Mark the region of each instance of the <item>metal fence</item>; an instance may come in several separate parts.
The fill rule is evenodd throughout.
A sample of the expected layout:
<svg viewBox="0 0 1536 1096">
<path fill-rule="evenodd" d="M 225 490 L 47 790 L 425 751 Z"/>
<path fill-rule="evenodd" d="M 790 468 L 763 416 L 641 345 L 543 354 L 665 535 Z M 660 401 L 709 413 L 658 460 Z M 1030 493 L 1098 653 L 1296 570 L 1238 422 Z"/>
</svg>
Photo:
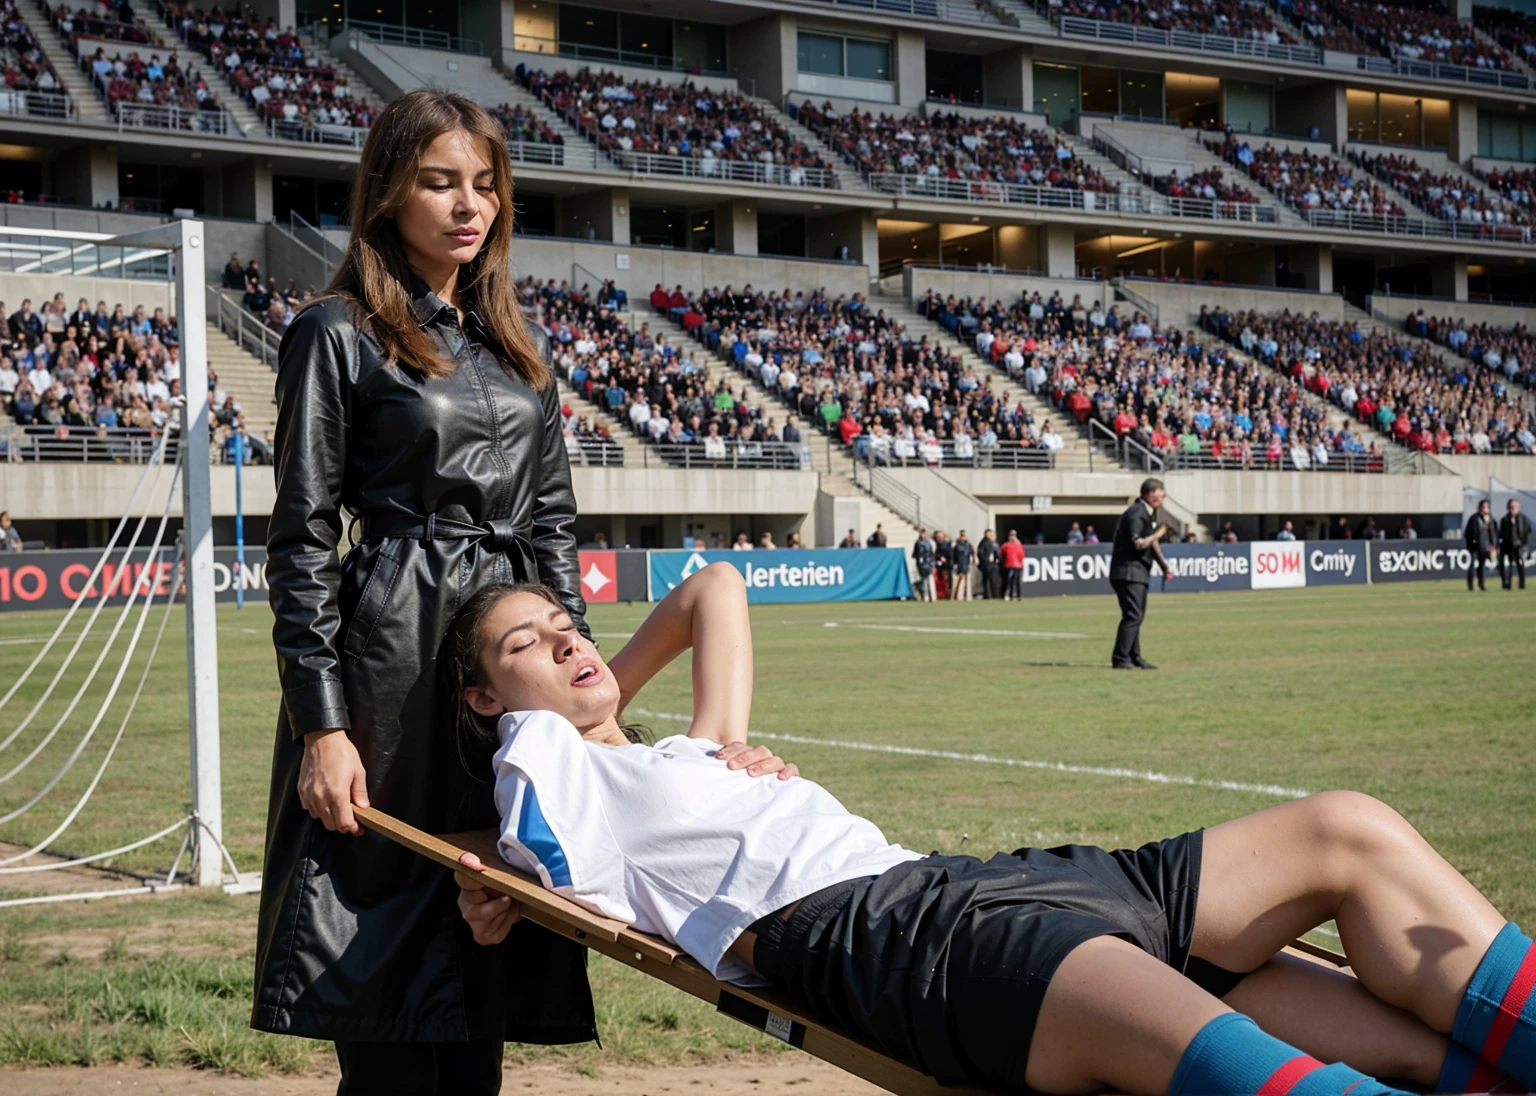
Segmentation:
<svg viewBox="0 0 1536 1096">
<path fill-rule="evenodd" d="M 1359 55 L 1357 61 L 1359 69 L 1367 72 L 1458 83 L 1474 86 L 1516 90 L 1526 90 L 1533 87 L 1532 76 L 1519 72 L 1471 67 L 1427 61 Z"/>
<path fill-rule="evenodd" d="M 482 55 L 482 41 L 475 39 L 468 39 L 440 31 L 351 19 L 347 19 L 346 28 L 358 31 L 377 42 L 408 47 Z"/>
<path fill-rule="evenodd" d="M 624 450 L 618 443 L 609 440 L 574 438 L 567 442 L 567 452 L 572 466 L 600 467 L 622 467 L 624 463 Z"/>
<path fill-rule="evenodd" d="M 228 113 L 223 110 L 188 109 L 180 106 L 143 103 L 125 100 L 109 100 L 114 122 L 119 129 L 130 128 L 164 129 L 224 136 L 239 135 Z"/>
<path fill-rule="evenodd" d="M 1386 473 L 1386 460 L 1383 454 L 1328 452 L 1325 461 L 1316 461 L 1311 451 L 1287 448 L 1277 457 L 1271 457 L 1265 450 L 1256 450 L 1246 456 L 1227 454 L 1215 455 L 1211 443 L 1202 441 L 1198 450 L 1188 451 L 1181 448 L 1159 454 L 1167 471 L 1191 470 L 1295 471 L 1299 472 Z"/>
<path fill-rule="evenodd" d="M 688 443 L 659 442 L 642 444 L 644 467 L 674 467 L 688 469 L 793 470 L 808 469 L 810 465 L 809 448 L 803 444 L 778 442 L 737 442 L 718 439 L 718 443 L 703 441 Z"/>
<path fill-rule="evenodd" d="M 270 139 L 361 149 L 369 132 L 368 128 L 326 123 L 317 123 L 312 120 L 305 121 L 269 119 L 266 124 L 267 134 Z"/>
<path fill-rule="evenodd" d="M 275 370 L 278 363 L 278 351 L 281 335 L 269 327 L 236 300 L 232 300 L 214 286 L 206 286 L 208 319 L 242 348 Z"/>
<path fill-rule="evenodd" d="M 1004 22 L 990 4 L 983 5 L 972 0 L 813 0 L 818 4 L 824 4 L 846 10 L 867 11 L 947 22 L 960 22 L 998 24 Z"/>
<path fill-rule="evenodd" d="M 827 169 L 748 161 L 641 153 L 610 149 L 608 153 L 616 165 L 636 176 L 671 176 L 768 185 L 834 189 L 838 186 L 836 175 Z"/>
<path fill-rule="evenodd" d="M 75 117 L 74 107 L 68 96 L 61 92 L 0 90 L 0 113 L 21 117 L 41 118 L 57 120 L 69 120 Z"/>
<path fill-rule="evenodd" d="M 566 166 L 566 145 L 539 142 L 508 141 L 507 146 L 510 157 L 513 161 L 537 165 Z M 570 166 L 587 166 L 586 164 L 574 165 Z"/>
<path fill-rule="evenodd" d="M 116 463 L 142 464 L 149 461 L 156 447 L 161 431 L 152 429 L 50 426 L 10 426 L 0 429 L 0 456 L 10 463 L 29 462 Z M 179 437 L 173 437 L 167 444 L 166 460 L 174 460 L 179 446 Z"/>
<path fill-rule="evenodd" d="M 1059 23 L 1061 33 L 1066 36 L 1089 38 L 1101 41 L 1130 43 L 1297 64 L 1321 65 L 1324 51 L 1312 46 L 1264 42 L 1260 40 L 1164 29 L 1082 18 L 1074 16 L 1061 16 Z"/>
<path fill-rule="evenodd" d="M 973 444 L 959 449 L 953 441 L 945 441 L 927 449 L 914 445 L 872 445 L 861 435 L 852 444 L 852 455 L 856 463 L 872 464 L 876 467 L 920 468 L 925 467 L 1026 470 L 1047 470 L 1055 468 L 1055 452 L 1049 449 L 1030 447 L 1017 442 L 1002 443 L 995 447 L 980 447 Z"/>
<path fill-rule="evenodd" d="M 954 180 L 935 176 L 869 172 L 865 176 L 866 183 L 877 192 L 896 196 L 944 200 L 1011 204 L 1038 208 L 1113 212 L 1118 210 L 1117 194 L 1103 192 L 1075 190 L 993 181 Z"/>
<path fill-rule="evenodd" d="M 1405 216 L 1365 214 L 1339 210 L 1313 209 L 1300 212 L 1314 228 L 1380 233 L 1421 238 L 1466 240 L 1487 243 L 1530 245 L 1536 241 L 1536 227 L 1525 225 L 1487 225 L 1469 224 L 1430 217 L 1410 218 Z"/>
</svg>

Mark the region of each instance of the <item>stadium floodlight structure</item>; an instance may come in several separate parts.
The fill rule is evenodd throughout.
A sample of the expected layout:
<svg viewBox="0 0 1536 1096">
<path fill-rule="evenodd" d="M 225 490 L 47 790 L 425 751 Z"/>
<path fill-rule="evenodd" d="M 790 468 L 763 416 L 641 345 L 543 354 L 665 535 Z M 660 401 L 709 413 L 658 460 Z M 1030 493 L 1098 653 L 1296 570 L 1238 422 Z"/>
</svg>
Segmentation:
<svg viewBox="0 0 1536 1096">
<path fill-rule="evenodd" d="M 173 264 L 179 337 L 182 396 L 180 438 L 182 458 L 183 548 L 186 582 L 185 604 L 190 765 L 192 782 L 193 842 L 198 885 L 217 886 L 222 882 L 222 796 L 220 762 L 219 694 L 209 451 L 210 427 L 206 325 L 204 224 L 197 220 L 181 219 L 99 240 L 97 246 L 166 251 Z"/>
</svg>

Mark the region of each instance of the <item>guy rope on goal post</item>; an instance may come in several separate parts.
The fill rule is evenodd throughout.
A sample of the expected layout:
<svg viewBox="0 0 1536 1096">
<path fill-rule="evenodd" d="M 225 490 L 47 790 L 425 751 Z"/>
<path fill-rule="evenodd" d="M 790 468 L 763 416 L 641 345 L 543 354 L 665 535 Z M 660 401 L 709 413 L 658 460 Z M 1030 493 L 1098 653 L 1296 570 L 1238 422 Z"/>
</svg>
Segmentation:
<svg viewBox="0 0 1536 1096">
<path fill-rule="evenodd" d="M 123 248 L 118 264 L 161 251 L 168 256 L 175 283 L 183 396 L 179 400 L 177 463 L 147 565 L 132 584 L 127 603 L 90 672 L 53 727 L 25 758 L 0 774 L 0 785 L 26 768 L 59 733 L 99 671 L 142 591 L 144 599 L 131 637 L 106 696 L 82 738 L 60 768 L 26 804 L 0 813 L 0 825 L 31 809 L 59 784 L 94 736 L 118 692 L 143 633 L 158 584 L 163 540 L 177 479 L 181 481 L 183 526 L 165 600 L 165 611 L 136 688 L 115 735 L 88 786 L 48 837 L 21 853 L 0 859 L 0 877 L 86 865 L 141 848 L 181 831 L 185 836 L 165 882 L 171 885 L 186 850 L 191 849 L 196 883 L 207 887 L 222 884 L 226 864 L 238 885 L 242 882 L 222 839 L 222 803 L 219 742 L 218 687 L 211 508 L 210 419 L 207 360 L 204 225 L 197 220 L 181 219 L 125 234 L 69 233 L 69 239 L 84 247 Z M 177 569 L 184 573 L 191 798 L 191 812 L 157 832 L 110 850 L 37 864 L 17 864 L 45 850 L 75 822 L 101 781 L 120 744 L 151 672 L 178 591 Z M 169 423 L 150 461 L 144 467 L 122 517 L 81 591 L 40 651 L 0 696 L 2 710 L 53 649 L 95 585 L 149 483 L 151 498 L 156 494 L 172 428 Z M 112 592 L 121 588 L 114 581 L 104 590 L 46 690 L 16 728 L 0 739 L 1 754 L 23 733 L 59 684 Z M 154 886 L 0 901 L 1 906 L 150 891 Z M 119 574 L 127 567 L 149 516 L 145 511 L 123 551 Z"/>
</svg>

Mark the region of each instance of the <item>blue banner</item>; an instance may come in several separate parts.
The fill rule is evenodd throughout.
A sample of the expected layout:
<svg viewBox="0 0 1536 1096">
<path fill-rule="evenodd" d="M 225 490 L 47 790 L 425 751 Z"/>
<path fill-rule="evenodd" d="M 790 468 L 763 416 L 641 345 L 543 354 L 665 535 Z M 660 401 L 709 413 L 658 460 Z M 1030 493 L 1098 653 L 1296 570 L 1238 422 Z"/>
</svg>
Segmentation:
<svg viewBox="0 0 1536 1096">
<path fill-rule="evenodd" d="M 1306 585 L 1311 586 L 1347 584 L 1362 584 L 1370 581 L 1368 545 L 1374 541 L 1304 541 L 1306 568 Z"/>
<path fill-rule="evenodd" d="M 901 550 L 864 548 L 843 550 L 699 551 L 653 551 L 649 552 L 650 598 L 658 601 L 685 578 L 709 564 L 723 562 L 734 566 L 745 577 L 750 604 L 893 599 L 913 596 L 905 556 Z"/>
</svg>

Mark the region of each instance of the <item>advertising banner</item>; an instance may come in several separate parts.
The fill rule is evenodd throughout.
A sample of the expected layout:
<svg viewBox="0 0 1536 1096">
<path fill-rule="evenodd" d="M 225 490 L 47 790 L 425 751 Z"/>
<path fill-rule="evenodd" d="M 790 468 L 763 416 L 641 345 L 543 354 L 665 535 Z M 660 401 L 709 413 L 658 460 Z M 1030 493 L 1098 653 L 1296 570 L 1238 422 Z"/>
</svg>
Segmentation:
<svg viewBox="0 0 1536 1096">
<path fill-rule="evenodd" d="M 749 604 L 854 600 L 880 600 L 912 596 L 905 554 L 897 548 L 853 550 L 809 550 L 780 549 L 769 551 L 650 551 L 650 599 L 658 601 L 685 578 L 711 563 L 726 562 L 742 572 L 747 584 Z"/>
<path fill-rule="evenodd" d="M 163 546 L 152 564 L 147 549 L 136 550 L 124 565 L 121 551 L 112 552 L 95 583 L 86 584 L 101 553 L 90 549 L 0 554 L 0 611 L 68 608 L 83 590 L 91 604 L 105 591 L 109 591 L 108 606 L 125 604 L 136 583 L 153 583 L 153 596 L 163 599 L 173 578 L 174 547 Z M 246 548 L 242 583 L 248 599 L 266 600 L 266 554 L 263 548 Z M 213 570 L 216 600 L 234 602 L 236 553 L 234 548 L 216 548 Z M 142 604 L 142 591 L 136 604 Z"/>
<path fill-rule="evenodd" d="M 1300 541 L 1258 541 L 1249 543 L 1252 589 L 1263 589 L 1302 587 L 1306 585 L 1307 575 L 1304 559 L 1305 544 Z"/>
<path fill-rule="evenodd" d="M 1460 541 L 1418 541 L 1369 541 L 1371 579 L 1372 583 L 1464 578 L 1471 562 L 1470 554 Z M 1526 553 L 1526 566 L 1529 573 L 1536 562 L 1536 549 Z M 1490 578 L 1497 574 L 1496 556 L 1488 565 Z"/>
<path fill-rule="evenodd" d="M 648 600 L 649 577 L 646 551 L 623 549 L 584 549 L 579 551 L 579 567 L 582 595 L 589 604 L 643 601 Z"/>
<path fill-rule="evenodd" d="M 1177 543 L 1164 546 L 1163 551 L 1173 573 L 1173 581 L 1165 584 L 1155 568 L 1150 590 L 1157 592 L 1200 592 L 1210 590 L 1245 590 L 1251 588 L 1250 578 L 1252 567 L 1248 546 L 1230 544 Z"/>
<path fill-rule="evenodd" d="M 1367 542 L 1361 541 L 1315 541 L 1302 542 L 1306 564 L 1306 586 L 1353 584 L 1363 584 L 1370 581 Z"/>
<path fill-rule="evenodd" d="M 1108 580 L 1111 549 L 1109 544 L 1094 545 L 1027 545 L 1022 576 L 1022 589 L 1025 596 L 1048 596 L 1113 593 Z"/>
</svg>

